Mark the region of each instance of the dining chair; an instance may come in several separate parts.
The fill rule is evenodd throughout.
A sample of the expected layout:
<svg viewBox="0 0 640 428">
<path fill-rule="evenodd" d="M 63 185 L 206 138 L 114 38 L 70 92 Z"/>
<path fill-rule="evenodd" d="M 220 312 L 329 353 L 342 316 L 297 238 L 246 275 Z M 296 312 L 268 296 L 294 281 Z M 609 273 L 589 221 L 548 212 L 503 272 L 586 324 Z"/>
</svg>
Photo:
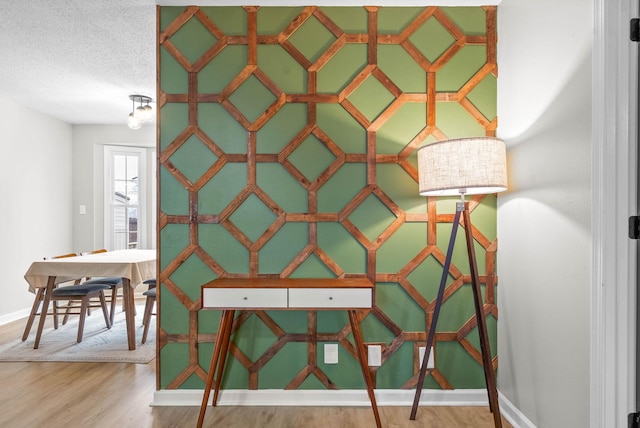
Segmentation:
<svg viewBox="0 0 640 428">
<path fill-rule="evenodd" d="M 111 328 L 110 320 L 104 292 L 110 289 L 110 285 L 95 283 L 90 284 L 84 283 L 74 285 L 57 287 L 52 291 L 51 300 L 55 308 L 58 301 L 64 301 L 68 304 L 57 308 L 65 310 L 65 317 L 62 324 L 65 324 L 69 315 L 79 315 L 79 319 L 77 339 L 78 344 L 82 341 L 85 320 L 89 307 L 101 308 L 104 316 L 106 327 Z M 73 305 L 74 301 L 80 301 L 80 306 Z M 42 323 L 39 327 L 38 336 L 42 335 L 41 334 Z M 99 298 L 99 302 L 95 302 L 95 298 Z"/>
<path fill-rule="evenodd" d="M 44 300 L 46 286 L 36 288 L 34 302 L 21 340 L 26 342 L 36 316 L 38 315 L 42 315 L 39 311 L 40 305 Z M 71 282 L 75 285 L 79 284 L 83 278 L 71 278 L 63 277 L 61 278 L 56 278 L 56 282 L 54 286 L 56 287 L 63 284 Z M 54 329 L 58 329 L 58 316 L 57 305 L 53 304 L 52 313 L 54 321 Z M 60 255 L 50 257 L 45 257 L 44 260 L 71 257 L 77 256 L 76 252 Z"/>
<path fill-rule="evenodd" d="M 97 283 L 109 285 L 111 293 L 107 294 L 107 302 L 110 307 L 110 323 L 113 325 L 115 317 L 115 311 L 118 297 L 123 297 L 118 292 L 123 286 L 122 278 L 118 277 L 103 277 L 99 278 L 87 278 L 84 284 L 92 284 Z M 81 253 L 81 255 L 104 253 L 109 250 L 104 249 L 100 249 L 89 252 Z M 123 302 L 122 310 L 125 311 L 125 306 Z"/>
</svg>

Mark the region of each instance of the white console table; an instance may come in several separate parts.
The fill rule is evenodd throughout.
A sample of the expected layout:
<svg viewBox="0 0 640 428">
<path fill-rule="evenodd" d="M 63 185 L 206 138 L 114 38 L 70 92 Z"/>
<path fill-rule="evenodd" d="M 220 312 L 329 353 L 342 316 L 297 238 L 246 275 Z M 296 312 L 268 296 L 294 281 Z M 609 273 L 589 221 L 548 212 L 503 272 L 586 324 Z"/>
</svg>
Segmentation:
<svg viewBox="0 0 640 428">
<path fill-rule="evenodd" d="M 219 278 L 202 286 L 202 309 L 213 309 L 222 310 L 222 315 L 208 373 L 197 426 L 202 426 L 212 386 L 214 390 L 212 405 L 216 405 L 230 340 L 235 310 L 347 310 L 355 342 L 358 358 L 363 374 L 377 427 L 382 427 L 375 398 L 373 384 L 366 357 L 364 345 L 356 313 L 357 309 L 367 309 L 373 306 L 374 286 L 372 282 L 365 278 L 323 279 L 261 278 Z"/>
</svg>

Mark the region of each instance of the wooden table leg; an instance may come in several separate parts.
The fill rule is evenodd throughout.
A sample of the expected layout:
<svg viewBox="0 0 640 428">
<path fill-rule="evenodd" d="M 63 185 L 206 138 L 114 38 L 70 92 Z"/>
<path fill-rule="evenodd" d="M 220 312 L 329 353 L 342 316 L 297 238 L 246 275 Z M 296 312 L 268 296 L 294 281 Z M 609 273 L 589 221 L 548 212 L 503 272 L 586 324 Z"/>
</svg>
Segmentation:
<svg viewBox="0 0 640 428">
<path fill-rule="evenodd" d="M 203 423 L 204 418 L 208 401 L 215 377 L 221 352 L 223 348 L 223 343 L 226 339 L 228 345 L 234 311 L 228 310 L 223 310 L 218 328 L 218 335 L 214 347 L 208 372 L 198 419 L 197 428 L 201 428 Z M 218 387 L 220 382 L 216 381 Z M 228 332 L 229 334 L 224 334 Z"/>
<path fill-rule="evenodd" d="M 368 395 L 370 400 L 376 423 L 377 428 L 381 428 L 381 422 L 376 402 L 372 379 L 365 356 L 365 349 L 356 312 L 355 310 L 349 310 L 348 312 L 356 347 L 357 353 L 365 381 Z"/>
<path fill-rule="evenodd" d="M 49 276 L 44 297 L 43 305 L 41 311 L 39 323 L 35 341 L 34 345 L 34 349 L 38 349 L 41 336 L 45 323 L 52 292 L 55 284 L 55 276 Z"/>
<path fill-rule="evenodd" d="M 26 341 L 28 337 L 37 313 L 38 308 L 40 307 L 40 303 L 43 301 L 45 292 L 47 287 L 41 287 L 36 290 L 34 303 L 29 317 L 22 337 L 22 341 Z"/>
<path fill-rule="evenodd" d="M 212 406 L 216 406 L 221 383 L 226 363 L 226 358 L 227 358 L 235 311 L 233 310 L 229 310 L 227 316 L 227 320 L 225 324 L 225 329 L 222 334 L 222 341 L 220 351 L 218 367 L 214 387 L 214 395 L 212 401 Z"/>
<path fill-rule="evenodd" d="M 130 279 L 122 277 L 123 287 L 123 297 L 125 309 L 125 316 L 128 344 L 128 350 L 136 350 L 135 316 L 135 307 L 134 294 L 130 283 Z"/>
</svg>

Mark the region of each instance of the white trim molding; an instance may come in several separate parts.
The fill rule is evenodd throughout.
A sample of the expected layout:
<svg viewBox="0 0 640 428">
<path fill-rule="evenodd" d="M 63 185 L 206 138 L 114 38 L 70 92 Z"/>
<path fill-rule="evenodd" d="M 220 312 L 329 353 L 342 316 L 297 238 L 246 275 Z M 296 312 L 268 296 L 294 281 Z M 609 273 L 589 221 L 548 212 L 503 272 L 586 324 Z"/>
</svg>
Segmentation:
<svg viewBox="0 0 640 428">
<path fill-rule="evenodd" d="M 518 408 L 499 392 L 499 403 L 502 416 L 515 428 L 536 428 L 533 422 L 528 419 Z"/>
<path fill-rule="evenodd" d="M 370 402 L 366 390 L 290 390 L 267 389 L 263 390 L 221 390 L 219 394 L 218 405 L 223 406 L 340 406 L 346 407 L 359 406 L 369 406 Z M 425 406 L 488 406 L 487 393 L 485 389 L 458 389 L 454 390 L 426 390 L 421 394 L 420 405 Z M 152 406 L 200 406 L 203 396 L 203 390 L 182 389 L 178 390 L 155 390 Z M 412 406 L 415 390 L 375 390 L 377 404 L 381 406 Z"/>
<path fill-rule="evenodd" d="M 19 320 L 21 320 L 29 316 L 30 312 L 30 309 L 26 308 L 12 313 L 11 313 L 0 316 L 0 326 Z"/>
<path fill-rule="evenodd" d="M 366 407 L 371 405 L 366 390 L 340 390 L 336 391 L 322 390 L 221 390 L 218 399 L 218 406 L 337 406 L 346 407 L 361 406 Z M 423 390 L 420 401 L 420 406 L 486 406 L 489 413 L 487 394 L 486 389 L 457 389 L 453 390 Z M 151 406 L 200 406 L 203 398 L 203 390 L 182 389 L 180 390 L 159 390 L 155 391 Z M 376 399 L 378 406 L 403 406 L 410 407 L 413 402 L 415 390 L 375 390 Z M 515 428 L 536 428 L 533 424 L 516 408 L 504 397 L 500 394 L 500 404 L 502 416 Z"/>
<path fill-rule="evenodd" d="M 593 0 L 594 14 L 593 69 L 593 165 L 592 235 L 593 239 L 592 280 L 590 375 L 591 392 L 590 407 L 590 428 L 627 427 L 627 414 L 635 411 L 635 361 L 636 243 L 628 238 L 628 217 L 636 213 L 636 162 L 635 135 L 636 95 L 636 45 L 629 40 L 629 20 L 638 11 L 635 2 L 621 2 L 605 0 Z"/>
</svg>

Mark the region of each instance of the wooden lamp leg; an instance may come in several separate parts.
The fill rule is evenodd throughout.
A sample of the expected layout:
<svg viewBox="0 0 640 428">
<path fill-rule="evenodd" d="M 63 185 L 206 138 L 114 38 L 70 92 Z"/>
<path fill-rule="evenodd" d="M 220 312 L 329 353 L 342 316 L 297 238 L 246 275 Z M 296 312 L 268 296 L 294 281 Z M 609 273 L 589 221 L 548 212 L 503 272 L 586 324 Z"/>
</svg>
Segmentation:
<svg viewBox="0 0 640 428">
<path fill-rule="evenodd" d="M 463 217 L 465 224 L 465 232 L 471 275 L 472 285 L 478 330 L 480 338 L 480 342 L 483 364 L 488 395 L 489 406 L 494 418 L 494 424 L 496 428 L 501 428 L 501 416 L 499 408 L 496 382 L 493 369 L 490 347 L 486 322 L 483 306 L 481 290 L 474 247 L 473 240 L 470 216 L 468 206 L 468 201 L 464 203 Z"/>
<path fill-rule="evenodd" d="M 496 428 L 502 428 L 496 384 L 493 368 L 485 316 L 483 308 L 482 297 L 475 253 L 468 202 L 459 202 L 456 206 L 456 210 L 449 247 L 447 253 L 439 290 L 434 309 L 434 313 L 427 340 L 424 358 L 421 365 L 414 401 L 411 412 L 410 419 L 415 420 L 420 397 L 423 386 L 430 350 L 434 340 L 437 321 L 442 303 L 446 279 L 448 275 L 455 238 L 461 215 L 463 216 L 466 242 L 470 268 L 476 318 L 480 340 L 483 368 L 487 387 L 489 406 L 494 418 L 494 424 Z"/>
<path fill-rule="evenodd" d="M 411 420 L 415 420 L 417 411 L 426 373 L 430 352 L 434 342 L 437 323 L 440 311 L 443 301 L 444 293 L 446 286 L 446 281 L 449 275 L 449 268 L 451 263 L 452 255 L 460 218 L 460 211 L 456 210 L 452 227 L 452 231 L 446 256 L 440 283 L 430 327 L 428 334 L 424 356 L 421 365 L 413 404 L 410 417 Z"/>
</svg>

